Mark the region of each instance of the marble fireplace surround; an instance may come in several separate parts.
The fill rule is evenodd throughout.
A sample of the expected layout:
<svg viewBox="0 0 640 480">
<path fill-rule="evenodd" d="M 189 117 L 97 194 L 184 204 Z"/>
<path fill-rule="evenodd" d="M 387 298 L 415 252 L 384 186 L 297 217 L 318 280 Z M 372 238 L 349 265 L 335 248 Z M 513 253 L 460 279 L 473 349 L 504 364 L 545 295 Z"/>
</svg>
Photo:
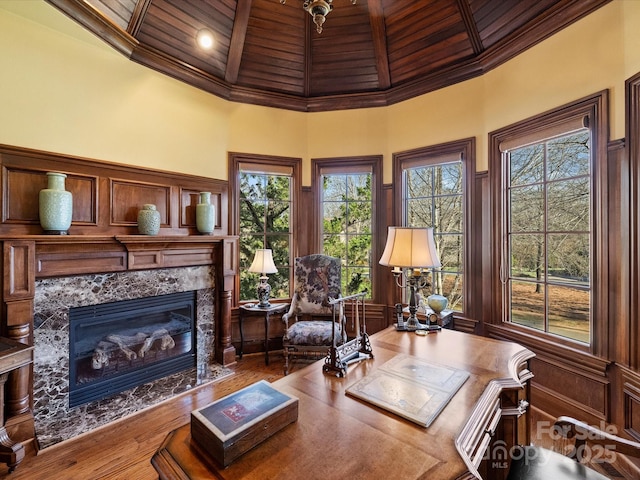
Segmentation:
<svg viewBox="0 0 640 480">
<path fill-rule="evenodd" d="M 214 333 L 200 335 L 210 346 L 209 354 L 213 365 L 225 370 L 236 361 L 236 353 L 231 341 L 231 311 L 237 271 L 237 237 L 222 235 L 107 235 L 19 235 L 3 237 L 2 243 L 3 286 L 1 290 L 4 337 L 32 346 L 35 364 L 19 368 L 12 372 L 5 388 L 5 418 L 11 440 L 38 448 L 47 446 L 40 436 L 43 419 L 52 419 L 55 428 L 62 428 L 76 420 L 75 430 L 65 433 L 67 439 L 96 426 L 100 405 L 83 406 L 71 411 L 55 408 L 56 390 L 47 377 L 46 358 L 58 354 L 50 342 L 43 351 L 41 339 L 63 339 L 69 334 L 61 322 L 68 321 L 68 308 L 75 302 L 110 301 L 113 291 L 125 299 L 144 294 L 171 293 L 187 287 L 196 291 L 198 305 L 210 296 L 200 311 L 212 310 L 209 320 Z M 193 387 L 197 379 L 197 371 L 191 378 L 169 379 L 164 387 L 168 391 Z M 43 305 L 56 302 L 62 307 L 60 317 L 49 314 Z M 147 397 L 135 400 L 142 407 L 153 404 Z M 82 283 L 73 285 L 73 295 L 61 295 L 74 281 Z M 108 290 L 112 293 L 97 301 L 94 296 Z M 105 410 L 117 411 L 122 408 L 118 402 Z M 136 396 L 148 388 L 146 384 L 137 389 Z M 38 409 L 38 419 L 36 423 L 34 407 Z M 60 367 L 56 365 L 51 367 L 53 372 Z M 37 371 L 45 367 L 45 374 Z M 60 392 L 66 388 L 61 383 Z M 61 441 L 59 436 L 51 441 Z M 69 361 L 65 353 L 65 365 Z"/>
<path fill-rule="evenodd" d="M 34 304 L 34 409 L 36 431 L 40 449 L 120 418 L 196 386 L 209 382 L 226 373 L 224 368 L 213 363 L 214 329 L 214 287 L 215 278 L 213 265 L 72 276 L 36 280 Z M 152 382 L 106 399 L 69 409 L 69 308 L 181 292 L 196 291 L 196 318 L 197 368 L 172 375 L 163 381 Z"/>
</svg>

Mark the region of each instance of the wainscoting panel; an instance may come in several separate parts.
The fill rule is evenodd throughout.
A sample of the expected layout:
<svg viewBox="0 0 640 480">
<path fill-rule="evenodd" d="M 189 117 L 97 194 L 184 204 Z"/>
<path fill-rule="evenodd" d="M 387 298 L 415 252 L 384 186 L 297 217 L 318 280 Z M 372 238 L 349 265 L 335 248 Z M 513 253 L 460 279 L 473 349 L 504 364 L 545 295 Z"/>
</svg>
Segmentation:
<svg viewBox="0 0 640 480">
<path fill-rule="evenodd" d="M 200 191 L 196 191 L 192 189 L 180 188 L 180 216 L 179 227 L 196 227 L 196 206 L 199 202 L 199 195 Z M 222 201 L 223 201 L 221 192 L 214 192 L 211 196 L 210 203 L 214 206 L 215 218 L 215 228 L 221 228 L 223 216 L 228 212 L 222 210 Z"/>
<path fill-rule="evenodd" d="M 620 371 L 623 409 L 624 414 L 623 419 L 624 430 L 636 440 L 640 442 L 640 374 L 625 367 L 619 366 L 617 370 Z"/>
<path fill-rule="evenodd" d="M 111 180 L 111 210 L 112 214 L 111 223 L 114 225 L 136 225 L 138 212 L 144 204 L 154 204 L 157 210 L 160 214 L 160 225 L 166 227 L 170 225 L 170 187 L 166 185 L 147 185 L 119 180 Z"/>
<path fill-rule="evenodd" d="M 26 223 L 39 224 L 39 191 L 48 187 L 48 181 L 46 171 L 28 170 L 9 167 L 3 167 L 3 175 L 7 187 L 4 191 L 3 201 L 5 208 L 4 222 L 13 223 Z M 65 189 L 75 193 L 73 200 L 73 222 L 87 224 L 97 224 L 97 178 L 93 176 L 87 176 L 68 174 L 65 180 Z M 18 192 L 23 192 L 20 196 L 10 195 L 10 192 Z"/>
<path fill-rule="evenodd" d="M 4 145 L 0 145 L 0 162 L 2 177 L 2 221 L 0 231 L 3 235 L 39 235 L 43 233 L 39 223 L 39 191 L 47 187 L 46 171 L 66 173 L 65 189 L 73 194 L 73 216 L 69 235 L 120 235 L 137 234 L 137 214 L 145 203 L 154 203 L 161 216 L 161 235 L 197 235 L 195 220 L 195 208 L 201 191 L 212 192 L 212 202 L 216 207 L 217 215 L 214 235 L 228 235 L 228 182 L 214 179 L 185 174 L 153 170 L 91 159 Z"/>
<path fill-rule="evenodd" d="M 608 391 L 609 383 L 603 371 L 601 377 L 592 376 L 586 373 L 578 367 L 570 364 L 563 364 L 539 354 L 535 359 L 530 361 L 531 369 L 535 375 L 535 379 L 531 382 L 532 390 L 537 389 L 542 399 L 548 399 L 549 403 L 559 400 L 565 405 L 566 412 L 556 412 L 561 415 L 570 413 L 575 407 L 591 417 L 604 420 L 608 414 Z M 540 409 L 542 405 L 536 405 Z"/>
</svg>

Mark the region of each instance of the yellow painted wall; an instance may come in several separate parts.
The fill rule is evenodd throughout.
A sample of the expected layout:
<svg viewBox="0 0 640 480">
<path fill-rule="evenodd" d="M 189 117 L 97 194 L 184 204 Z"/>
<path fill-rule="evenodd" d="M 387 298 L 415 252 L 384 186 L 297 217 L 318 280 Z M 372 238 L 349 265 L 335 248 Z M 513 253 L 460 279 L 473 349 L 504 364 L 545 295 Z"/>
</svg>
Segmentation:
<svg viewBox="0 0 640 480">
<path fill-rule="evenodd" d="M 231 103 L 229 107 L 229 115 L 227 119 L 229 123 L 229 134 L 228 145 L 229 151 L 293 157 L 306 157 L 306 130 L 307 119 L 304 113 L 264 107 Z"/>
<path fill-rule="evenodd" d="M 610 139 L 624 138 L 624 84 L 625 78 L 624 31 L 626 7 L 640 7 L 640 2 L 623 0 L 612 3 L 517 57 L 503 66 L 483 76 L 485 84 L 486 124 L 487 130 L 491 131 L 517 121 L 606 89 L 610 89 Z"/>
<path fill-rule="evenodd" d="M 478 170 L 487 169 L 486 136 L 493 130 L 604 89 L 611 90 L 611 139 L 624 137 L 624 81 L 640 69 L 640 0 L 617 0 L 482 77 L 448 87 L 390 107 L 315 113 L 305 113 L 227 102 L 127 60 L 43 1 L 4 0 L 0 1 L 0 143 L 21 146 L 153 168 L 227 179 L 227 151 L 303 157 L 303 184 L 311 184 L 310 158 L 383 154 L 385 183 L 392 182 L 391 155 L 396 152 L 473 136 L 477 138 Z"/>
<path fill-rule="evenodd" d="M 3 66 L 0 78 L 0 143 L 164 170 L 227 179 L 227 151 L 238 151 L 293 156 L 303 156 L 306 148 L 304 113 L 237 104 L 226 101 L 129 61 L 44 2 L 3 0 L 0 4 L 0 62 Z M 56 28 L 47 28 L 20 15 L 27 15 Z"/>
<path fill-rule="evenodd" d="M 0 143 L 15 145 L 159 169 L 170 170 L 226 178 L 226 145 L 228 137 L 228 103 L 133 63 L 111 49 L 95 45 L 95 40 L 82 41 L 0 10 L 0 61 L 3 66 L 0 78 Z M 62 15 L 44 2 L 21 2 L 30 6 L 35 3 L 55 18 Z"/>
</svg>

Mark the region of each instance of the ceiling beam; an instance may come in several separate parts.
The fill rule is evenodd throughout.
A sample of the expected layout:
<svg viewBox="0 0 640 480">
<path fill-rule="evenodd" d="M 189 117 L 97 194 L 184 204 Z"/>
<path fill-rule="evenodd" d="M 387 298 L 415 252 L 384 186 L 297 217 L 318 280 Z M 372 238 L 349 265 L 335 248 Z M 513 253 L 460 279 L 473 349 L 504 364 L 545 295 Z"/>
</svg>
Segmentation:
<svg viewBox="0 0 640 480">
<path fill-rule="evenodd" d="M 386 38 L 387 38 L 382 4 L 382 0 L 368 0 L 369 16 L 372 33 L 373 42 L 379 85 L 379 89 L 388 89 L 391 85 L 389 64 L 388 61 L 388 54 Z"/>
<path fill-rule="evenodd" d="M 482 53 L 485 49 L 483 44 L 468 0 L 457 0 L 458 8 L 460 12 L 461 16 L 475 55 Z"/>
<path fill-rule="evenodd" d="M 251 7 L 251 0 L 238 0 L 232 34 L 231 36 L 229 52 L 225 74 L 225 81 L 233 84 L 237 81 L 244 47 Z"/>
<path fill-rule="evenodd" d="M 136 5 L 127 27 L 127 32 L 135 38 L 139 30 L 142 25 L 145 16 L 151 0 L 137 0 Z"/>
<path fill-rule="evenodd" d="M 311 76 L 313 59 L 312 61 L 312 36 L 314 29 L 311 28 L 312 22 L 305 18 L 304 25 L 304 38 L 307 39 L 304 43 L 304 65 L 303 96 L 308 99 L 311 95 Z"/>
</svg>

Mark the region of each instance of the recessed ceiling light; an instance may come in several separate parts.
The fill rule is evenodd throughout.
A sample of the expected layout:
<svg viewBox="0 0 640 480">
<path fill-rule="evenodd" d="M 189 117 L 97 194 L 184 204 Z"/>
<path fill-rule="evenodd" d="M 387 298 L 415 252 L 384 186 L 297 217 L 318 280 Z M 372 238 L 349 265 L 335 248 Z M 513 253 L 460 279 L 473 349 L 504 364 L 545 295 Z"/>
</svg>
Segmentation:
<svg viewBox="0 0 640 480">
<path fill-rule="evenodd" d="M 196 36 L 196 40 L 199 46 L 204 49 L 207 50 L 212 48 L 214 43 L 214 38 L 213 34 L 210 30 L 206 29 L 202 29 L 197 32 Z"/>
</svg>

